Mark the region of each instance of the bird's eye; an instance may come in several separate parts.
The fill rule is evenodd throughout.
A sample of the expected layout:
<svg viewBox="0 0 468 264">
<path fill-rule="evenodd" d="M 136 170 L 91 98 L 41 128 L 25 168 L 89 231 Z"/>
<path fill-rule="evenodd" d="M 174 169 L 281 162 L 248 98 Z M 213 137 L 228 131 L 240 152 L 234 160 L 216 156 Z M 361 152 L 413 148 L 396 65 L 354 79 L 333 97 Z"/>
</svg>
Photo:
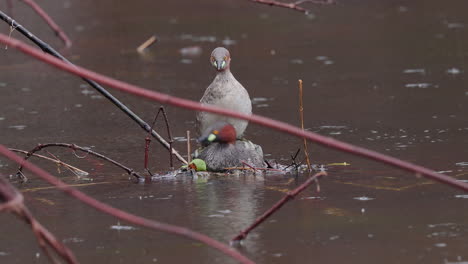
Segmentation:
<svg viewBox="0 0 468 264">
<path fill-rule="evenodd" d="M 219 132 L 218 130 L 214 130 L 212 133 L 216 135 L 220 133 Z"/>
<path fill-rule="evenodd" d="M 229 57 L 225 56 L 224 55 L 223 60 L 227 60 L 228 58 Z"/>
</svg>

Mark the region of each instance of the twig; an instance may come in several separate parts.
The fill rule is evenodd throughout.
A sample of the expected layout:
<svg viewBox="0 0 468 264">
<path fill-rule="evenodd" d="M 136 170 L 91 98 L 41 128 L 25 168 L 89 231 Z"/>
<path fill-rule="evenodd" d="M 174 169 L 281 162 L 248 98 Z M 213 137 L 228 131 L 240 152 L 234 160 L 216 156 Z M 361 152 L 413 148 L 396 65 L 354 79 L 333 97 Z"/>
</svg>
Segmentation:
<svg viewBox="0 0 468 264">
<path fill-rule="evenodd" d="M 189 164 L 191 161 L 191 144 L 190 139 L 191 141 L 190 134 L 190 130 L 187 130 L 187 138 L 186 136 L 187 140 L 187 160 Z"/>
<path fill-rule="evenodd" d="M 274 205 L 259 217 L 255 221 L 252 225 L 242 231 L 235 237 L 230 241 L 233 242 L 238 241 L 244 239 L 248 234 L 252 230 L 267 219 L 271 215 L 281 208 L 285 203 L 292 199 L 305 189 L 317 179 L 321 176 L 327 175 L 327 172 L 319 172 L 308 179 L 302 184 L 300 186 L 289 192 L 281 199 Z"/>
<path fill-rule="evenodd" d="M 262 4 L 279 7 L 286 8 L 294 10 L 308 14 L 309 10 L 302 7 L 300 5 L 304 3 L 323 4 L 331 4 L 335 2 L 332 0 L 316 1 L 318 0 L 302 0 L 294 2 L 288 3 L 271 0 L 248 0 L 257 3 Z"/>
<path fill-rule="evenodd" d="M 192 110 L 208 112 L 240 119 L 248 121 L 284 132 L 302 138 L 304 137 L 318 144 L 381 162 L 414 173 L 418 176 L 424 176 L 431 179 L 468 192 L 468 183 L 462 182 L 448 176 L 418 165 L 389 156 L 384 154 L 327 137 L 308 131 L 304 131 L 299 128 L 280 121 L 253 114 L 249 115 L 223 108 L 203 104 L 193 101 L 146 89 L 120 81 L 111 78 L 91 71 L 75 65 L 70 65 L 56 58 L 46 55 L 16 39 L 10 38 L 4 34 L 0 34 L 0 42 L 19 50 L 24 53 L 41 60 L 62 70 L 87 78 L 95 80 L 121 91 L 163 103 Z"/>
<path fill-rule="evenodd" d="M 295 166 L 293 167 L 297 170 L 299 166 L 300 166 L 302 162 L 301 161 L 298 165 L 296 162 L 296 159 L 300 151 L 300 147 L 296 152 L 295 155 L 291 155 L 291 160 L 292 160 L 290 165 L 286 166 L 283 170 L 285 170 L 289 168 L 290 167 Z"/>
<path fill-rule="evenodd" d="M 134 121 L 143 129 L 148 132 L 151 131 L 151 135 L 159 141 L 162 145 L 168 149 L 170 149 L 170 144 L 163 139 L 160 135 L 153 130 L 151 130 L 149 125 L 142 119 L 121 102 L 95 81 L 82 77 L 82 79 L 95 89 L 106 98 L 112 102 L 116 106 Z M 21 25 L 2 12 L 0 10 L 0 18 L 6 22 L 11 26 L 17 30 L 38 46 L 46 53 L 50 54 L 66 63 L 72 67 L 77 67 L 69 61 L 49 45 L 35 36 Z M 173 148 L 171 152 L 183 163 L 187 165 L 187 161 Z"/>
<path fill-rule="evenodd" d="M 32 8 L 52 29 L 55 33 L 65 44 L 67 48 L 71 47 L 72 43 L 71 41 L 65 33 L 53 20 L 34 0 L 21 0 L 24 2 Z"/>
<path fill-rule="evenodd" d="M 151 127 L 151 131 L 153 131 L 157 121 L 157 119 L 160 113 L 162 112 L 165 123 L 169 140 L 169 150 L 170 168 L 173 169 L 172 149 L 173 139 L 170 128 L 167 115 L 165 110 L 163 106 L 161 106 L 156 114 Z M 147 145 L 145 149 L 145 168 L 149 171 L 147 166 L 148 158 L 148 153 L 149 149 L 150 141 L 149 137 L 146 138 L 146 143 Z"/>
<path fill-rule="evenodd" d="M 0 144 L 0 154 L 17 163 L 22 164 L 27 169 L 51 184 L 53 184 L 66 193 L 71 196 L 102 212 L 109 214 L 125 221 L 152 229 L 174 234 L 203 243 L 233 258 L 242 263 L 254 264 L 255 263 L 238 252 L 226 245 L 203 234 L 191 230 L 187 228 L 177 226 L 143 218 L 118 209 L 101 202 L 68 185 L 37 166 L 23 159 L 7 149 L 6 147 Z"/>
<path fill-rule="evenodd" d="M 0 199 L 3 203 L 0 204 L 0 211 L 7 210 L 13 213 L 22 219 L 31 226 L 31 228 L 38 241 L 38 243 L 44 252 L 53 263 L 60 263 L 49 250 L 51 248 L 68 263 L 77 264 L 78 262 L 71 250 L 70 250 L 42 225 L 36 220 L 24 204 L 24 199 L 21 193 L 8 182 L 5 178 L 0 176 Z"/>
<path fill-rule="evenodd" d="M 299 90 L 299 111 L 301 124 L 301 128 L 304 132 L 304 123 L 303 104 L 303 83 L 301 79 L 298 80 Z M 307 141 L 305 137 L 303 138 L 304 152 L 306 158 L 306 162 L 308 167 L 308 171 L 311 172 L 312 170 L 310 161 L 309 156 L 307 145 Z"/>
<path fill-rule="evenodd" d="M 152 35 L 154 36 L 152 36 L 138 47 L 137 50 L 138 53 L 143 53 L 146 48 L 147 48 L 156 42 L 157 40 L 156 36 Z"/>
<path fill-rule="evenodd" d="M 42 155 L 36 154 L 32 154 L 32 156 L 48 160 L 57 164 L 58 165 L 66 167 L 71 170 L 76 172 L 81 175 L 89 175 L 89 173 L 85 171 L 66 163 L 62 161 L 57 159 L 53 159 Z M 26 151 L 12 148 L 9 148 L 10 151 L 18 152 L 19 153 L 27 154 L 30 152 Z"/>
<path fill-rule="evenodd" d="M 125 170 L 128 174 L 137 178 L 142 178 L 142 176 L 137 173 L 132 169 L 125 166 L 118 162 L 103 155 L 93 151 L 87 148 L 81 147 L 74 144 L 60 143 L 49 143 L 45 144 L 38 144 L 35 148 L 28 152 L 26 156 L 24 158 L 25 161 L 30 157 L 36 152 L 48 147 L 62 147 L 69 148 L 75 151 L 75 150 L 79 150 L 88 154 L 90 154 L 104 160 L 109 162 Z M 18 172 L 21 172 L 23 167 L 21 164 L 18 169 Z"/>
</svg>

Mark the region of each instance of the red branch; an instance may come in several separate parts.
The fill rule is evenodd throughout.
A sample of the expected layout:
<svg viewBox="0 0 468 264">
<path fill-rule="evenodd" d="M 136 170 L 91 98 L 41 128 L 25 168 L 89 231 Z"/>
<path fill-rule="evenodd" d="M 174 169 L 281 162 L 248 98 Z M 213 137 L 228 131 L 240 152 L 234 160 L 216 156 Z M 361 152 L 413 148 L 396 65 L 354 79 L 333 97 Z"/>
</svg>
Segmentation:
<svg viewBox="0 0 468 264">
<path fill-rule="evenodd" d="M 308 179 L 302 184 L 298 187 L 292 191 L 288 192 L 285 196 L 269 209 L 254 221 L 254 223 L 247 228 L 242 231 L 235 237 L 230 241 L 233 242 L 238 241 L 244 239 L 250 231 L 266 220 L 268 217 L 278 210 L 285 204 L 296 196 L 321 176 L 325 176 L 328 174 L 323 171 L 314 175 Z"/>
<path fill-rule="evenodd" d="M 468 192 L 468 183 L 462 182 L 456 179 L 415 164 L 408 162 L 383 154 L 347 143 L 328 137 L 323 136 L 309 131 L 304 131 L 300 128 L 286 123 L 257 115 L 248 115 L 222 108 L 209 105 L 202 105 L 201 103 L 185 99 L 154 91 L 144 89 L 94 72 L 75 65 L 70 65 L 58 59 L 31 47 L 18 40 L 9 37 L 0 33 L 0 42 L 16 48 L 24 53 L 48 63 L 60 69 L 95 81 L 121 91 L 131 94 L 147 98 L 161 103 L 198 111 L 203 111 L 232 117 L 250 121 L 258 124 L 294 135 L 300 138 L 306 138 L 319 144 L 357 155 L 391 165 L 417 174 Z"/>
<path fill-rule="evenodd" d="M 54 21 L 34 0 L 21 0 L 24 2 L 32 8 L 39 16 L 43 18 L 43 19 L 52 29 L 59 38 L 64 42 L 66 47 L 71 47 L 72 43 L 65 33 Z"/>
<path fill-rule="evenodd" d="M 288 3 L 271 0 L 249 0 L 256 3 L 279 7 L 286 8 L 294 10 L 305 13 L 309 13 L 309 10 L 302 7 L 300 5 L 304 3 L 323 4 L 331 4 L 335 2 L 332 0 L 326 0 L 322 1 L 318 0 L 301 0 L 294 2 Z"/>
<path fill-rule="evenodd" d="M 191 230 L 187 228 L 177 226 L 151 220 L 128 213 L 110 206 L 95 199 L 87 195 L 68 185 L 32 163 L 25 161 L 19 156 L 10 151 L 4 146 L 0 144 L 0 154 L 19 164 L 30 171 L 69 195 L 80 200 L 81 201 L 96 209 L 121 219 L 130 223 L 173 234 L 179 235 L 205 244 L 220 251 L 242 263 L 254 264 L 254 262 L 250 260 L 238 252 L 228 246 L 205 235 Z"/>
<path fill-rule="evenodd" d="M 39 246 L 41 247 L 48 258 L 54 263 L 60 263 L 52 253 L 50 249 L 54 249 L 57 254 L 69 263 L 73 264 L 77 264 L 78 262 L 72 251 L 68 248 L 59 240 L 35 219 L 28 209 L 24 204 L 24 196 L 15 188 L 5 178 L 0 176 L 0 202 L 0 211 L 9 211 L 15 214 L 29 224 L 38 241 Z"/>
</svg>

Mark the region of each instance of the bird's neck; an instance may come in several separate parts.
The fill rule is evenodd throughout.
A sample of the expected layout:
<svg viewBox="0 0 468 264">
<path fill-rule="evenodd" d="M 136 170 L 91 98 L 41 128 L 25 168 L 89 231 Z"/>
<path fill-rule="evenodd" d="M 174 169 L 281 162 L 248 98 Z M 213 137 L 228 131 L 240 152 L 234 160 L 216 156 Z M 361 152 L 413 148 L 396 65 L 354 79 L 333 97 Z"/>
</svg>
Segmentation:
<svg viewBox="0 0 468 264">
<path fill-rule="evenodd" d="M 226 69 L 218 72 L 215 78 L 222 80 L 231 78 L 233 77 L 232 73 L 231 73 L 229 68 Z"/>
</svg>

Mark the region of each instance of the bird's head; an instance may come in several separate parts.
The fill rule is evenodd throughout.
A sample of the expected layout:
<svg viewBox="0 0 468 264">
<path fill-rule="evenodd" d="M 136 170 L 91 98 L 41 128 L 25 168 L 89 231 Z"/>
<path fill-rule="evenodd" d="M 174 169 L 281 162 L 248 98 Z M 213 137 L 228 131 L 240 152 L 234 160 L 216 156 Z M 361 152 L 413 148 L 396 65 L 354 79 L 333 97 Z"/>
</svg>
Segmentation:
<svg viewBox="0 0 468 264">
<path fill-rule="evenodd" d="M 221 143 L 230 144 L 234 143 L 236 140 L 236 131 L 234 127 L 230 124 L 226 122 L 222 121 L 216 123 L 207 129 L 204 133 L 198 140 L 203 146 L 206 146 L 212 143 L 217 142 Z"/>
<path fill-rule="evenodd" d="M 210 59 L 211 65 L 217 69 L 217 71 L 223 71 L 229 69 L 231 59 L 229 51 L 226 48 L 222 47 L 218 47 L 213 50 Z"/>
</svg>

